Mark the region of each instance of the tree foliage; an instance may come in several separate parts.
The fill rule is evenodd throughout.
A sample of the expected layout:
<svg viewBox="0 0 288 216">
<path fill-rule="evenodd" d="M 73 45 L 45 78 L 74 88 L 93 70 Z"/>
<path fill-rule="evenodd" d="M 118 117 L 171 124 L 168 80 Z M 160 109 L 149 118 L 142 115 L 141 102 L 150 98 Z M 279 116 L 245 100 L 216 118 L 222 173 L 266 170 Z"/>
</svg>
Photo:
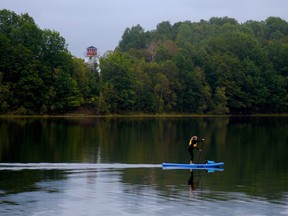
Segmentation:
<svg viewBox="0 0 288 216">
<path fill-rule="evenodd" d="M 1 76 L 0 83 L 0 101 L 1 105 L 0 109 L 0 113 L 29 114 L 56 114 L 69 112 L 81 106 L 89 104 L 89 98 L 93 97 L 92 93 L 97 94 L 96 88 L 97 84 L 95 80 L 97 75 L 92 73 L 83 62 L 83 61 L 73 57 L 68 51 L 65 40 L 58 32 L 45 29 L 41 30 L 35 23 L 33 19 L 27 14 L 16 15 L 16 13 L 6 10 L 0 10 L 0 72 Z"/>
<path fill-rule="evenodd" d="M 284 113 L 288 112 L 287 99 L 288 90 L 287 86 L 288 62 L 287 55 L 288 40 L 287 21 L 277 17 L 270 17 L 260 22 L 250 20 L 240 25 L 235 19 L 227 17 L 220 18 L 214 16 L 208 21 L 202 20 L 196 24 L 189 21 L 179 22 L 172 25 L 168 22 L 158 24 L 156 30 L 140 32 L 145 36 L 146 45 L 141 48 L 137 46 L 130 47 L 130 50 L 121 50 L 125 53 L 130 53 L 130 57 L 134 62 L 134 68 L 138 68 L 140 63 L 144 71 L 152 81 L 153 95 L 155 103 L 153 103 L 154 112 L 212 113 L 219 114 Z M 127 39 L 125 32 L 119 45 Z M 137 55 L 131 55 L 131 50 L 138 50 Z"/>
<path fill-rule="evenodd" d="M 41 30 L 27 13 L 19 15 L 7 10 L 0 10 L 0 113 L 35 114 L 56 114 L 70 112 L 86 107 L 96 114 L 141 112 L 152 113 L 201 113 L 224 114 L 279 113 L 288 113 L 288 22 L 278 17 L 269 17 L 265 20 L 260 22 L 251 20 L 241 24 L 233 18 L 225 17 L 212 17 L 209 21 L 192 22 L 188 21 L 172 24 L 167 21 L 162 22 L 157 25 L 155 30 L 145 31 L 139 24 L 126 29 L 118 45 L 114 51 L 100 58 L 99 68 L 93 70 L 80 59 L 74 57 L 69 53 L 65 40 L 58 32 L 47 29 Z"/>
</svg>

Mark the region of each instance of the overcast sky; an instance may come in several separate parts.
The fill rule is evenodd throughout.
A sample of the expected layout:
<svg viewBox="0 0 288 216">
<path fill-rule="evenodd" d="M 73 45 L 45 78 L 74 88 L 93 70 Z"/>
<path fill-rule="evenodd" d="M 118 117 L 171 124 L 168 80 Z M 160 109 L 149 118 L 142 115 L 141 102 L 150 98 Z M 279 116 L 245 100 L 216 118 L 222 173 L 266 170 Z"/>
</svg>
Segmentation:
<svg viewBox="0 0 288 216">
<path fill-rule="evenodd" d="M 0 9 L 7 9 L 15 12 L 19 14 L 27 12 L 41 29 L 49 29 L 57 31 L 65 38 L 70 52 L 77 57 L 84 58 L 84 53 L 87 47 L 94 46 L 98 48 L 100 55 L 104 54 L 107 50 L 114 50 L 121 38 L 125 29 L 140 24 L 146 31 L 155 29 L 157 24 L 163 21 L 170 21 L 171 25 L 176 22 L 189 20 L 196 23 L 202 19 L 208 20 L 212 17 L 222 17 L 227 16 L 235 19 L 242 23 L 248 20 L 254 20 L 259 21 L 264 20 L 270 16 L 276 16 L 288 21 L 288 0 L 0 0 Z"/>
</svg>

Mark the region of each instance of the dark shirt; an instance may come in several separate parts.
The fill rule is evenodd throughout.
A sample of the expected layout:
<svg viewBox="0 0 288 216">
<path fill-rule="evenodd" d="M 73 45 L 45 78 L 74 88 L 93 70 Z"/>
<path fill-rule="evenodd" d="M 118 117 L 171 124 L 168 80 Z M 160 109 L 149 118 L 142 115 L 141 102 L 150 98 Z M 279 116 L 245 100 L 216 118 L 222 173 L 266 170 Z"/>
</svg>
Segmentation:
<svg viewBox="0 0 288 216">
<path fill-rule="evenodd" d="M 189 152 L 194 150 L 192 149 L 196 149 L 195 148 L 199 150 L 198 145 L 197 147 L 197 143 L 204 142 L 201 140 L 197 141 L 199 140 L 192 140 L 192 141 L 191 145 L 188 146 L 188 150 Z M 196 147 L 193 146 L 196 144 Z"/>
</svg>

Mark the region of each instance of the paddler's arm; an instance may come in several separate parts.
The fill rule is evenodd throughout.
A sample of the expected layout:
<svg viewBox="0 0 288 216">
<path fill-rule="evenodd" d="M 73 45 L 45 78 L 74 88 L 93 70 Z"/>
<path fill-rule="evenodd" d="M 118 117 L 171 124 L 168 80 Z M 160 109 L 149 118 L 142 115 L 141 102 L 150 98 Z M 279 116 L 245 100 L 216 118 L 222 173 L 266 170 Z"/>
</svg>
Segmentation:
<svg viewBox="0 0 288 216">
<path fill-rule="evenodd" d="M 204 142 L 204 139 L 200 140 L 196 140 L 197 144 L 198 142 L 201 143 L 199 142 Z"/>
<path fill-rule="evenodd" d="M 204 142 L 204 138 L 201 140 L 196 140 L 196 143 L 198 143 Z M 198 145 L 196 144 L 196 148 L 197 150 L 202 151 L 202 149 L 198 148 Z"/>
</svg>

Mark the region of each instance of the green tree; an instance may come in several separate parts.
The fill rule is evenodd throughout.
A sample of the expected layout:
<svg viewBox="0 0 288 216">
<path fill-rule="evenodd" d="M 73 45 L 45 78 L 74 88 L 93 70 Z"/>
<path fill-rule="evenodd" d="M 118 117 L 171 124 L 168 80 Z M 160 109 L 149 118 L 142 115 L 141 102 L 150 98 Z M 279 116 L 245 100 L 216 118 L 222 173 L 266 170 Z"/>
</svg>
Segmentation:
<svg viewBox="0 0 288 216">
<path fill-rule="evenodd" d="M 225 92 L 225 87 L 218 87 L 220 86 L 216 87 L 215 93 L 213 98 L 213 102 L 212 113 L 215 114 L 225 114 L 229 113 L 228 103 L 228 99 Z"/>
<path fill-rule="evenodd" d="M 157 37 L 158 35 L 157 40 L 164 40 L 162 41 L 170 40 L 174 40 L 175 38 L 175 32 L 173 30 L 172 26 L 169 21 L 164 21 L 160 23 L 159 23 L 156 28 L 157 35 Z"/>
<path fill-rule="evenodd" d="M 42 59 L 48 67 L 52 69 L 59 68 L 68 72 L 73 70 L 71 69 L 72 63 L 72 57 L 68 51 L 67 49 L 67 45 L 65 39 L 61 36 L 59 32 L 48 30 L 44 30 L 43 33 L 43 45 L 41 49 L 42 49 L 42 56 L 41 54 Z"/>
<path fill-rule="evenodd" d="M 166 98 L 168 100 L 170 96 L 169 81 L 165 75 L 160 73 L 157 73 L 155 81 L 154 89 L 157 101 L 156 100 L 157 104 L 157 112 L 161 113 L 165 111 L 170 111 L 171 107 L 165 107 L 165 102 Z"/>
<path fill-rule="evenodd" d="M 210 18 L 209 23 L 213 25 L 217 25 L 222 26 L 225 24 L 239 25 L 238 24 L 238 23 L 236 19 L 232 18 L 230 18 L 226 16 L 227 17 L 214 17 Z"/>
<path fill-rule="evenodd" d="M 256 113 L 261 112 L 261 110 L 266 100 L 269 100 L 268 96 L 269 96 L 268 90 L 266 86 L 265 85 L 263 76 L 260 69 L 254 62 L 249 59 L 245 59 L 242 63 L 241 65 L 243 69 L 242 70 L 244 74 L 243 78 L 240 83 L 241 88 L 243 91 L 243 99 L 242 99 L 245 104 L 245 107 L 242 112 L 247 113 Z"/>
<path fill-rule="evenodd" d="M 12 95 L 10 91 L 9 86 L 7 84 L 3 84 L 3 73 L 0 72 L 0 114 L 2 113 L 6 113 L 8 111 L 9 107 L 9 98 L 13 96 Z"/>
<path fill-rule="evenodd" d="M 153 112 L 155 109 L 154 105 L 153 96 L 152 81 L 150 76 L 145 71 L 146 67 L 147 69 L 147 63 L 143 60 L 145 59 L 141 59 L 139 63 L 137 64 L 134 72 L 135 80 L 134 86 L 135 92 L 137 95 L 137 101 L 135 105 L 135 110 L 141 112 Z"/>
<path fill-rule="evenodd" d="M 92 97 L 99 95 L 100 86 L 99 73 L 98 71 L 91 70 L 91 69 L 87 64 L 83 64 L 83 59 L 73 58 L 73 72 L 72 76 L 76 81 L 82 96 L 83 96 L 86 104 L 91 98 Z"/>
<path fill-rule="evenodd" d="M 179 27 L 177 35 L 175 41 L 179 48 L 185 48 L 192 40 L 193 42 L 193 31 L 190 26 L 191 25 L 190 22 L 187 21 L 187 22 L 181 24 Z"/>
<path fill-rule="evenodd" d="M 136 100 L 136 96 L 134 86 L 135 80 L 134 80 L 132 63 L 129 59 L 122 54 L 116 52 L 109 55 L 105 58 L 104 57 L 100 59 L 101 75 L 102 82 L 105 84 L 106 83 L 113 85 L 118 94 L 119 100 L 117 107 L 118 112 L 126 112 L 133 111 Z"/>
<path fill-rule="evenodd" d="M 212 92 L 215 92 L 217 86 L 225 87 L 228 99 L 228 106 L 231 112 L 237 113 L 246 106 L 243 100 L 245 93 L 241 88 L 241 81 L 245 77 L 241 69 L 241 63 L 237 57 L 226 54 L 216 54 L 212 55 L 209 63 L 209 67 L 207 70 L 207 81 L 212 88 Z"/>
<path fill-rule="evenodd" d="M 288 43 L 286 42 L 287 43 L 280 41 L 269 41 L 266 47 L 268 54 L 269 59 L 273 65 L 276 71 L 280 74 L 287 77 L 288 75 Z"/>
<path fill-rule="evenodd" d="M 58 113 L 70 111 L 77 107 L 79 107 L 83 101 L 83 98 L 78 87 L 76 80 L 72 78 L 69 74 L 64 72 L 60 69 L 56 69 L 54 73 L 55 85 L 54 89 L 56 93 L 53 99 L 52 100 L 53 111 L 60 112 Z"/>
<path fill-rule="evenodd" d="M 246 22 L 245 21 L 244 25 L 250 28 L 252 31 L 255 37 L 257 38 L 259 42 L 263 43 L 266 37 L 266 25 L 264 21 L 259 22 L 257 21 L 250 20 Z"/>
<path fill-rule="evenodd" d="M 282 75 L 277 74 L 276 71 L 271 68 L 269 70 L 269 68 L 263 72 L 262 76 L 264 77 L 265 87 L 267 88 L 268 92 L 267 100 L 265 100 L 265 103 L 262 108 L 262 112 L 267 113 L 278 113 L 278 112 L 282 113 L 286 113 L 288 109 L 287 108 L 288 101 L 287 94 L 287 79 L 283 79 Z"/>
<path fill-rule="evenodd" d="M 266 38 L 269 39 L 279 39 L 282 37 L 287 36 L 288 32 L 288 23 L 284 20 L 278 17 L 269 17 L 264 21 L 266 22 L 267 34 Z"/>
<path fill-rule="evenodd" d="M 86 68 L 83 62 L 74 60 L 68 51 L 66 41 L 58 32 L 49 30 L 41 30 L 35 23 L 33 19 L 27 14 L 18 15 L 7 10 L 0 10 L 0 71 L 2 75 L 1 81 L 2 91 L 11 97 L 2 97 L 5 103 L 2 107 L 5 107 L 6 112 L 23 114 L 46 113 L 60 113 L 72 110 L 82 105 L 85 99 L 89 98 L 92 93 L 96 94 L 98 93 L 94 86 L 96 86 L 92 74 Z"/>
<path fill-rule="evenodd" d="M 122 39 L 119 44 L 119 50 L 123 52 L 128 51 L 133 48 L 137 49 L 141 49 L 145 48 L 146 44 L 146 33 L 145 33 L 143 28 L 138 24 L 139 25 L 134 26 L 130 29 L 131 28 L 126 28 L 122 37 Z"/>
</svg>

